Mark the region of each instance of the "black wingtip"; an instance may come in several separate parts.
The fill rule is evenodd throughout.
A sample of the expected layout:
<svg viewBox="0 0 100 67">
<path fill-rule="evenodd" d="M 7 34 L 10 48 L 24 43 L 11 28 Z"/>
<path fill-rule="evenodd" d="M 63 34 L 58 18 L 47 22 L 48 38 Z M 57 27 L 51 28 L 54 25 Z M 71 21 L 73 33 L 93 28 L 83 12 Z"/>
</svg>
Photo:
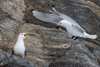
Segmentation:
<svg viewBox="0 0 100 67">
<path fill-rule="evenodd" d="M 55 7 L 53 4 L 52 7 Z"/>
<path fill-rule="evenodd" d="M 14 55 L 14 50 L 12 48 L 12 55 Z"/>
</svg>

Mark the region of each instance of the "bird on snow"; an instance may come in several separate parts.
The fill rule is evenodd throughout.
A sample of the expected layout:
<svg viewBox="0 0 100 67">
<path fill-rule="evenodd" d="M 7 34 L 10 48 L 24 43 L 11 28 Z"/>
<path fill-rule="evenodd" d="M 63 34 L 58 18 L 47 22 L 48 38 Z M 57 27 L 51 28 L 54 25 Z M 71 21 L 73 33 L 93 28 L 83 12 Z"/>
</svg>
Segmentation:
<svg viewBox="0 0 100 67">
<path fill-rule="evenodd" d="M 24 39 L 27 37 L 29 37 L 25 35 L 29 32 L 26 33 L 23 33 L 19 34 L 18 39 L 17 37 L 17 41 L 13 48 L 12 53 L 14 55 L 18 55 L 23 57 L 23 59 L 26 55 L 26 49 L 24 43 Z"/>
<path fill-rule="evenodd" d="M 76 39 L 80 37 L 85 38 L 96 39 L 97 37 L 97 35 L 90 35 L 85 32 L 85 31 L 78 23 L 68 16 L 64 14 L 57 11 L 56 10 L 53 5 L 52 7 L 52 11 L 49 11 L 52 13 L 44 13 L 37 11 L 32 10 L 34 11 L 32 11 L 33 15 L 34 16 L 38 19 L 42 21 L 54 23 L 57 25 L 58 25 L 57 28 L 62 27 L 64 27 L 60 29 L 63 29 L 65 32 L 67 30 L 68 33 L 72 35 L 72 38 Z M 61 26 L 60 24 L 61 22 Z M 66 25 L 63 25 L 64 24 Z M 64 30 L 64 28 L 65 28 L 65 29 Z"/>
</svg>

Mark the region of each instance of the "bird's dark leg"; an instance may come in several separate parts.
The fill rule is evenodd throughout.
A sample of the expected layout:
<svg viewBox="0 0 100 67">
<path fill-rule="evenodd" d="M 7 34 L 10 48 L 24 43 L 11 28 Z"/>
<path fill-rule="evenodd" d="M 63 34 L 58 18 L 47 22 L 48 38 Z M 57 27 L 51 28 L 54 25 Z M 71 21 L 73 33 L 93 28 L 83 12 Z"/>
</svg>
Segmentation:
<svg viewBox="0 0 100 67">
<path fill-rule="evenodd" d="M 81 37 L 77 37 L 73 36 L 71 38 L 75 40 Z"/>
<path fill-rule="evenodd" d="M 73 39 L 75 36 L 70 37 Z"/>
<path fill-rule="evenodd" d="M 75 40 L 79 38 L 80 37 L 75 37 L 74 41 Z"/>
</svg>

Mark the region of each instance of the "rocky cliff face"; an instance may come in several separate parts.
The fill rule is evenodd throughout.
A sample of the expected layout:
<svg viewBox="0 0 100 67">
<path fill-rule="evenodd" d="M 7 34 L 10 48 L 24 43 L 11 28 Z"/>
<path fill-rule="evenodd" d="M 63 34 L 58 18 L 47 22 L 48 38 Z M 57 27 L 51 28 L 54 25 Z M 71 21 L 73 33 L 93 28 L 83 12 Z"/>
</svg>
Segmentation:
<svg viewBox="0 0 100 67">
<path fill-rule="evenodd" d="M 13 67 L 14 63 L 16 65 L 16 67 L 23 67 L 21 66 L 30 67 L 99 67 L 100 63 L 100 37 L 99 39 L 100 31 L 99 33 L 100 25 L 100 7 L 99 3 L 100 1 L 96 0 L 65 0 L 22 0 L 4 0 L 0 1 L 0 49 L 4 50 L 5 52 L 3 54 L 3 51 L 0 51 L 0 65 L 3 67 Z M 60 12 L 64 13 L 71 17 L 75 20 L 89 33 L 98 35 L 98 38 L 95 40 L 86 39 L 82 39 L 74 40 L 69 37 L 67 32 L 65 32 L 61 30 L 58 30 L 54 27 L 57 25 L 50 23 L 46 23 L 41 21 L 37 19 L 32 15 L 31 10 L 36 10 L 44 12 L 48 12 L 50 8 L 51 7 L 47 4 L 51 4 L 55 5 L 56 9 Z M 22 60 L 18 55 L 17 57 L 10 55 L 13 47 L 16 41 L 18 34 L 22 33 L 23 32 L 28 32 L 30 33 L 29 37 L 25 39 L 25 45 L 27 49 L 27 56 Z M 9 54 L 5 53 L 6 52 L 10 53 Z M 14 62 L 13 61 L 13 60 L 17 60 Z M 22 64 L 20 63 L 18 62 L 22 62 Z M 37 64 L 34 63 L 36 62 Z"/>
</svg>

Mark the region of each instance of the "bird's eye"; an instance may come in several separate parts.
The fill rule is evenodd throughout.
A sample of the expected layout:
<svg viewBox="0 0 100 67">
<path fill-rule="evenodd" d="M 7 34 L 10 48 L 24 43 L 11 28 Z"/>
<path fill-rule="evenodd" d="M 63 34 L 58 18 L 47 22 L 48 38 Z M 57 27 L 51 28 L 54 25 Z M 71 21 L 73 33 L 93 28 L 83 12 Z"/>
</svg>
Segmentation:
<svg viewBox="0 0 100 67">
<path fill-rule="evenodd" d="M 60 22 L 60 24 L 61 24 L 61 23 Z"/>
<path fill-rule="evenodd" d="M 23 34 L 22 33 L 22 35 L 23 35 Z"/>
</svg>

